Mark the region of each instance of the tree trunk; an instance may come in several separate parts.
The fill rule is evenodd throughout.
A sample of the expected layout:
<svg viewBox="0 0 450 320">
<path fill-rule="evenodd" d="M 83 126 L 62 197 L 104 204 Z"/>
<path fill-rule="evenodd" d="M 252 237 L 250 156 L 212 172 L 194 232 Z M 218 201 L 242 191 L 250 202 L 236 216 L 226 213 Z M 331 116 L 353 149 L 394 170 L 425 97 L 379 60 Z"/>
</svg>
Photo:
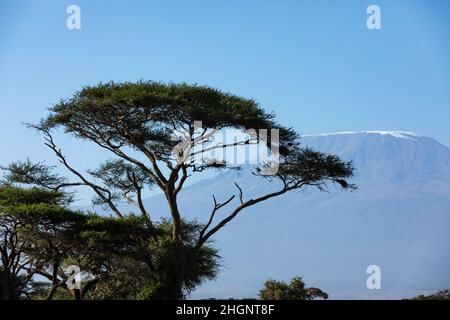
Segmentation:
<svg viewBox="0 0 450 320">
<path fill-rule="evenodd" d="M 52 268 L 53 268 L 52 272 L 51 281 L 52 285 L 48 294 L 46 298 L 46 300 L 52 300 L 54 295 L 56 292 L 58 288 L 58 273 L 57 273 L 59 265 L 59 261 L 55 261 L 57 262 L 53 262 Z"/>
<path fill-rule="evenodd" d="M 7 271 L 2 271 L 4 272 L 0 272 L 0 275 L 2 275 L 2 280 L 1 278 L 2 284 L 2 295 L 0 300 L 11 300 L 10 286 L 9 275 Z"/>
<path fill-rule="evenodd" d="M 181 217 L 178 209 L 177 200 L 176 196 L 174 192 L 174 187 L 169 184 L 166 186 L 165 195 L 169 205 L 169 208 L 171 212 L 173 227 L 173 233 L 172 235 L 174 240 L 177 240 L 182 241 L 182 232 Z"/>
<path fill-rule="evenodd" d="M 176 289 L 177 295 L 176 299 L 181 299 L 184 297 L 183 290 L 183 286 L 185 278 L 186 264 L 186 260 L 184 244 L 182 240 L 177 240 L 177 258 Z"/>
<path fill-rule="evenodd" d="M 46 300 L 52 300 L 54 295 L 56 292 L 58 288 L 58 285 L 52 284 L 52 285 L 47 295 Z"/>
<path fill-rule="evenodd" d="M 177 203 L 177 198 L 173 184 L 168 183 L 166 187 L 165 193 L 169 206 L 171 213 L 172 218 L 173 230 L 172 237 L 175 242 L 176 250 L 176 260 L 175 273 L 173 276 L 174 296 L 169 299 L 183 299 L 183 286 L 185 278 L 186 262 L 184 246 L 182 235 L 182 222 Z"/>
<path fill-rule="evenodd" d="M 71 289 L 71 291 L 70 289 L 71 293 L 75 300 L 80 301 L 78 300 L 82 300 L 81 297 L 82 299 L 81 294 L 81 290 L 79 289 Z"/>
</svg>

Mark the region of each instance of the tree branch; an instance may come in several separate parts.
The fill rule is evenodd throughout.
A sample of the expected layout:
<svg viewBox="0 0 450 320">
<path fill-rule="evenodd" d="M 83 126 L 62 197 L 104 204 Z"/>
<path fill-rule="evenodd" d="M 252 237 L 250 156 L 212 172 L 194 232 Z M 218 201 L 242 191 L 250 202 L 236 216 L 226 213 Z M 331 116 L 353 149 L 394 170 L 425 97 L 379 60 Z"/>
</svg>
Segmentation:
<svg viewBox="0 0 450 320">
<path fill-rule="evenodd" d="M 184 164 L 181 166 L 182 170 L 182 176 L 178 184 L 178 185 L 175 190 L 175 195 L 177 195 L 181 190 L 184 184 L 184 183 L 189 176 L 187 173 L 187 169 L 185 165 Z"/>
<path fill-rule="evenodd" d="M 237 216 L 239 212 L 240 212 L 245 208 L 266 200 L 283 194 L 290 190 L 290 188 L 283 188 L 282 190 L 265 195 L 261 197 L 255 199 L 251 199 L 245 202 L 243 202 L 228 216 L 221 221 L 214 227 L 204 235 L 200 236 L 197 245 L 199 247 L 203 245 L 208 239 L 222 228 L 229 222 Z M 240 194 L 240 198 L 242 198 L 242 194 Z"/>
<path fill-rule="evenodd" d="M 48 141 L 44 144 L 47 146 L 53 151 L 60 160 L 61 163 L 71 172 L 75 175 L 79 177 L 83 183 L 91 188 L 111 209 L 118 217 L 122 218 L 123 216 L 122 214 L 114 204 L 112 200 L 111 192 L 110 191 L 95 184 L 87 180 L 84 176 L 69 165 L 66 159 L 59 148 L 57 147 L 51 134 L 48 130 L 41 128 L 41 130 L 45 135 L 45 140 Z M 104 191 L 108 196 L 107 198 L 103 193 Z"/>
<path fill-rule="evenodd" d="M 231 196 L 228 200 L 223 203 L 217 203 L 215 196 L 213 194 L 214 207 L 210 215 L 210 217 L 207 223 L 202 229 L 200 232 L 199 237 L 201 239 L 203 238 L 204 234 L 207 230 L 211 224 L 217 211 L 228 204 L 229 203 L 235 198 L 235 195 Z"/>
</svg>

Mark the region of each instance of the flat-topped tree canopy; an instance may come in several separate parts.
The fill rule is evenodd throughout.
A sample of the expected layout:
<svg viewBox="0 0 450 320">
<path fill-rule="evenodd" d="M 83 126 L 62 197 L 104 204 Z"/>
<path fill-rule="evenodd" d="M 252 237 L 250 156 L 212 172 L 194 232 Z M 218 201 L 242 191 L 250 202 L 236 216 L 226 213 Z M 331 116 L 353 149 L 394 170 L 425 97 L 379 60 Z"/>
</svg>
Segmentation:
<svg viewBox="0 0 450 320">
<path fill-rule="evenodd" d="M 161 241 L 161 235 L 153 232 L 150 239 L 159 245 L 166 243 L 170 245 L 167 249 L 174 254 L 160 270 L 170 270 L 170 295 L 177 298 L 182 297 L 184 288 L 193 288 L 205 278 L 214 277 L 216 268 L 214 251 L 210 251 L 208 243 L 215 234 L 247 208 L 291 191 L 311 186 L 323 191 L 329 182 L 338 184 L 344 189 L 355 189 L 347 180 L 353 175 L 353 165 L 334 155 L 326 154 L 301 146 L 296 132 L 277 123 L 272 113 L 266 113 L 253 99 L 247 99 L 208 87 L 188 84 L 167 84 L 149 81 L 141 81 L 136 83 L 109 83 L 85 87 L 71 97 L 61 101 L 50 109 L 50 114 L 37 125 L 29 125 L 42 133 L 46 144 L 75 179 L 68 179 L 53 173 L 52 169 L 44 164 L 27 161 L 13 163 L 3 169 L 7 172 L 5 183 L 36 186 L 49 190 L 49 194 L 64 195 L 67 188 L 83 186 L 91 188 L 96 196 L 94 203 L 108 206 L 119 222 L 129 218 L 129 213 L 124 213 L 119 202 L 126 201 L 135 205 L 140 212 L 140 220 L 143 228 L 153 231 L 159 224 L 151 218 L 152 212 L 148 211 L 143 200 L 143 189 L 157 187 L 165 197 L 171 217 L 164 225 L 171 230 L 170 242 Z M 197 154 L 204 156 L 205 152 L 242 146 L 246 148 L 250 144 L 266 145 L 276 155 L 276 159 L 264 162 L 261 167 L 256 167 L 255 174 L 270 178 L 265 183 L 278 179 L 277 189 L 271 188 L 267 193 L 250 196 L 236 183 L 236 193 L 228 198 L 214 190 L 206 197 L 212 197 L 212 209 L 202 221 L 191 228 L 184 222 L 182 211 L 178 206 L 178 196 L 188 178 L 194 173 L 201 174 L 204 170 L 212 168 L 236 168 L 228 162 L 216 162 L 214 158 L 195 158 Z M 78 171 L 58 146 L 52 134 L 55 128 L 61 128 L 78 138 L 86 140 L 111 153 L 112 158 L 85 172 Z M 238 130 L 238 136 L 229 141 L 210 144 L 214 135 L 227 135 L 226 129 L 231 129 L 233 135 Z M 193 261 L 200 262 L 200 268 L 207 272 L 192 272 L 192 266 L 199 268 Z M 88 235 L 104 235 L 101 229 L 99 234 L 90 229 Z M 137 229 L 130 233 L 135 237 Z"/>
<path fill-rule="evenodd" d="M 278 129 L 279 133 L 282 152 L 298 138 L 295 132 L 276 123 L 273 114 L 267 113 L 253 100 L 222 92 L 213 88 L 203 86 L 184 84 L 167 84 L 150 81 L 141 81 L 136 83 L 117 83 L 113 82 L 85 87 L 69 99 L 63 100 L 51 108 L 51 114 L 43 121 L 42 125 L 49 129 L 60 126 L 79 137 L 103 142 L 115 146 L 129 146 L 139 149 L 146 148 L 156 155 L 157 160 L 167 160 L 178 141 L 173 139 L 174 130 L 194 130 L 194 122 L 202 122 L 202 128 L 220 130 L 226 128 L 242 130 Z"/>
<path fill-rule="evenodd" d="M 136 205 L 148 223 L 152 224 L 150 213 L 146 210 L 142 197 L 142 189 L 155 186 L 161 190 L 167 201 L 172 219 L 174 239 L 182 240 L 182 215 L 178 207 L 178 195 L 187 179 L 193 174 L 212 168 L 235 168 L 228 163 L 204 161 L 199 164 L 195 158 L 198 151 L 192 151 L 195 146 L 201 146 L 199 154 L 203 156 L 205 151 L 218 150 L 251 144 L 263 144 L 276 154 L 277 160 L 264 162 L 262 167 L 256 168 L 255 174 L 267 176 L 264 170 L 270 167 L 270 179 L 276 179 L 282 182 L 280 190 L 245 200 L 244 190 L 237 185 L 237 194 L 222 202 L 217 201 L 212 189 L 213 208 L 208 219 L 199 234 L 198 247 L 202 246 L 219 230 L 246 208 L 274 197 L 280 196 L 287 192 L 309 186 L 324 190 L 328 182 L 339 184 L 344 189 L 355 188 L 345 180 L 353 175 L 353 165 L 337 157 L 301 147 L 299 136 L 293 129 L 285 127 L 276 122 L 273 114 L 265 111 L 253 100 L 226 93 L 207 86 L 141 81 L 120 83 L 111 82 L 82 88 L 71 97 L 61 101 L 52 107 L 48 116 L 40 124 L 31 126 L 43 133 L 47 146 L 51 148 L 64 166 L 79 179 L 73 182 L 61 180 L 43 168 L 29 164 L 12 166 L 8 168 L 15 180 L 34 183 L 43 180 L 42 185 L 55 190 L 82 185 L 90 187 L 96 194 L 98 203 L 108 205 L 118 218 L 124 217 L 116 202 L 123 199 Z M 111 152 L 114 158 L 87 172 L 89 177 L 73 168 L 52 137 L 52 129 L 59 127 L 79 138 L 86 139 Z M 218 143 L 210 147 L 211 138 L 226 128 L 243 132 L 238 141 Z M 238 199 L 238 205 L 220 221 L 215 224 L 216 212 L 227 205 L 231 206 Z M 130 148 L 145 156 L 136 158 Z M 189 145 L 188 152 L 183 149 L 185 144 Z"/>
</svg>

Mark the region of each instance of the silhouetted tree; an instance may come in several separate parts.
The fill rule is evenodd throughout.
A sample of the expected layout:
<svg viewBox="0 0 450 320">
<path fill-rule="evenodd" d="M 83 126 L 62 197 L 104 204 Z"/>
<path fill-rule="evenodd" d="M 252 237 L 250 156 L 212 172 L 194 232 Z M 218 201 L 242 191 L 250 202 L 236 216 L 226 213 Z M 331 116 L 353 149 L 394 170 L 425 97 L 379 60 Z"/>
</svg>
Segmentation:
<svg viewBox="0 0 450 320">
<path fill-rule="evenodd" d="M 16 163 L 8 166 L 9 178 L 17 182 L 35 184 L 57 191 L 67 187 L 82 186 L 90 187 L 97 196 L 96 203 L 107 205 L 118 218 L 126 216 L 117 205 L 117 201 L 124 200 L 134 203 L 149 225 L 153 223 L 149 212 L 142 203 L 142 191 L 146 188 L 158 188 L 165 196 L 171 215 L 173 249 L 177 257 L 174 263 L 177 269 L 173 272 L 174 298 L 182 297 L 183 284 L 186 279 L 188 259 L 183 237 L 182 212 L 178 205 L 178 196 L 189 178 L 211 169 L 237 169 L 235 165 L 210 157 L 213 150 L 222 151 L 239 146 L 256 145 L 269 147 L 280 157 L 276 169 L 267 177 L 268 169 L 273 168 L 273 163 L 266 163 L 261 167 L 255 167 L 255 174 L 270 182 L 279 181 L 279 189 L 250 199 L 245 197 L 245 191 L 236 183 L 236 195 L 222 201 L 217 201 L 212 189 L 213 209 L 195 238 L 195 248 L 200 249 L 222 228 L 246 208 L 289 192 L 310 186 L 325 190 L 328 182 L 336 183 L 345 189 L 355 188 L 345 180 L 353 175 L 352 163 L 341 161 L 337 156 L 325 154 L 301 147 L 296 132 L 277 123 L 273 115 L 264 111 L 255 101 L 219 91 L 213 88 L 184 84 L 166 84 L 154 82 L 122 83 L 113 82 L 83 88 L 72 97 L 62 101 L 51 108 L 50 115 L 39 124 L 30 126 L 43 134 L 47 146 L 53 151 L 60 161 L 78 180 L 70 181 L 53 174 L 46 166 L 29 162 Z M 83 174 L 73 166 L 55 142 L 53 131 L 59 127 L 75 137 L 90 142 L 111 154 L 114 158 Z M 242 133 L 238 142 L 209 145 L 214 137 L 228 128 Z M 234 205 L 223 218 L 216 223 L 216 213 Z"/>
</svg>

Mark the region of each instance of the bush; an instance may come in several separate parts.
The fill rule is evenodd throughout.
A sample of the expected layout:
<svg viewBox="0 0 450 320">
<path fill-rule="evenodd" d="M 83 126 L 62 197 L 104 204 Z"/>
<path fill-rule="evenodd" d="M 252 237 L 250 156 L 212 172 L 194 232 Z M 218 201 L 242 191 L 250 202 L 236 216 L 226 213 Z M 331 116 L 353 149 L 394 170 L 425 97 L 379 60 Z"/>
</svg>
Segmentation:
<svg viewBox="0 0 450 320">
<path fill-rule="evenodd" d="M 328 294 L 317 288 L 305 288 L 305 285 L 301 277 L 294 277 L 289 284 L 283 281 L 278 281 L 270 279 L 264 283 L 264 287 L 260 290 L 259 294 L 259 298 L 263 300 L 314 300 L 315 298 L 319 298 L 328 299 Z"/>
</svg>

